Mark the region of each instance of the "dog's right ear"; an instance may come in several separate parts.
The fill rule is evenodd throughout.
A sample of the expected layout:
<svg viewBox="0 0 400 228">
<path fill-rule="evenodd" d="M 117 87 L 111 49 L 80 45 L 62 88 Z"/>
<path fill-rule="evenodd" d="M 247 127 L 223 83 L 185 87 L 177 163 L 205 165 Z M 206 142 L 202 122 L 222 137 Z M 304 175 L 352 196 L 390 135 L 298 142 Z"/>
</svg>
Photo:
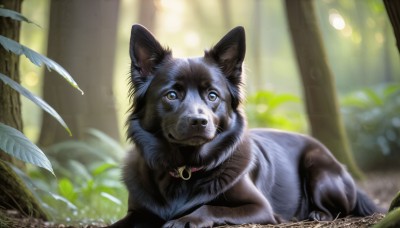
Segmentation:
<svg viewBox="0 0 400 228">
<path fill-rule="evenodd" d="M 166 56 L 171 54 L 170 50 L 163 48 L 160 44 L 148 30 L 144 27 L 140 25 L 136 24 L 132 26 L 131 33 L 130 46 L 131 70 L 132 76 L 136 73 L 143 77 L 149 76 L 153 71 L 156 65 L 160 63 Z"/>
</svg>

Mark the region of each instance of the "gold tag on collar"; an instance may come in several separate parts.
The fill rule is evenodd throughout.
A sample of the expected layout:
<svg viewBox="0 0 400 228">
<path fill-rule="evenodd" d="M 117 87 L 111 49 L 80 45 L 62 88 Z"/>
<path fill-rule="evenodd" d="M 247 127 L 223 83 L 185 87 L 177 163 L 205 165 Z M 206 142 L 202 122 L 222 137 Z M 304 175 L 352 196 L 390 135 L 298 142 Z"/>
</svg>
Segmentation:
<svg viewBox="0 0 400 228">
<path fill-rule="evenodd" d="M 178 167 L 177 170 L 178 173 L 180 178 L 184 180 L 189 180 L 191 177 L 191 168 L 185 167 L 187 166 L 181 166 L 183 167 Z"/>
</svg>

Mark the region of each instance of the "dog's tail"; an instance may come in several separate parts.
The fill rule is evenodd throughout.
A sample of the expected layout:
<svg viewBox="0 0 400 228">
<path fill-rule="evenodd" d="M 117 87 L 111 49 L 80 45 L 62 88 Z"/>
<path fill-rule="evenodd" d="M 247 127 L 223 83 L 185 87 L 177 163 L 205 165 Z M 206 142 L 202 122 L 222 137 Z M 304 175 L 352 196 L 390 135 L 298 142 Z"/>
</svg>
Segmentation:
<svg viewBox="0 0 400 228">
<path fill-rule="evenodd" d="M 351 214 L 355 216 L 359 216 L 362 217 L 371 215 L 377 213 L 386 213 L 386 210 L 376 205 L 365 193 L 358 189 L 357 192 L 357 197 L 356 204 Z"/>
</svg>

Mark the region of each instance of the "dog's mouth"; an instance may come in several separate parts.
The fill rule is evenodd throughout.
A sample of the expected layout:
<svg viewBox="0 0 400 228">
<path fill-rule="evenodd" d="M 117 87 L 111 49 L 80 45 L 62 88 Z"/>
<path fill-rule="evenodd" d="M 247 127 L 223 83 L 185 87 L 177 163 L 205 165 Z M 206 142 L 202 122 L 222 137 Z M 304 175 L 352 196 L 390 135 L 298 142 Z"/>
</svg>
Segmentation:
<svg viewBox="0 0 400 228">
<path fill-rule="evenodd" d="M 212 138 L 207 137 L 203 135 L 193 135 L 188 137 L 184 137 L 180 138 L 173 135 L 174 134 L 169 133 L 168 136 L 169 141 L 173 143 L 184 145 L 193 146 L 200 146 L 212 140 Z"/>
</svg>

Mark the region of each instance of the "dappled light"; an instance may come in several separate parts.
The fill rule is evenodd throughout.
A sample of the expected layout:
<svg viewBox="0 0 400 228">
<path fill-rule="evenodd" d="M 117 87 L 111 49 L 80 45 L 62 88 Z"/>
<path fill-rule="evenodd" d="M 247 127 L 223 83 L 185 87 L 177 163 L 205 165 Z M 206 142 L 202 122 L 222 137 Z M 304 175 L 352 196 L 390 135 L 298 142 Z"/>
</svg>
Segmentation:
<svg viewBox="0 0 400 228">
<path fill-rule="evenodd" d="M 346 24 L 343 18 L 338 12 L 334 10 L 330 10 L 329 17 L 329 21 L 332 26 L 337 30 L 344 30 L 346 26 Z"/>
</svg>

